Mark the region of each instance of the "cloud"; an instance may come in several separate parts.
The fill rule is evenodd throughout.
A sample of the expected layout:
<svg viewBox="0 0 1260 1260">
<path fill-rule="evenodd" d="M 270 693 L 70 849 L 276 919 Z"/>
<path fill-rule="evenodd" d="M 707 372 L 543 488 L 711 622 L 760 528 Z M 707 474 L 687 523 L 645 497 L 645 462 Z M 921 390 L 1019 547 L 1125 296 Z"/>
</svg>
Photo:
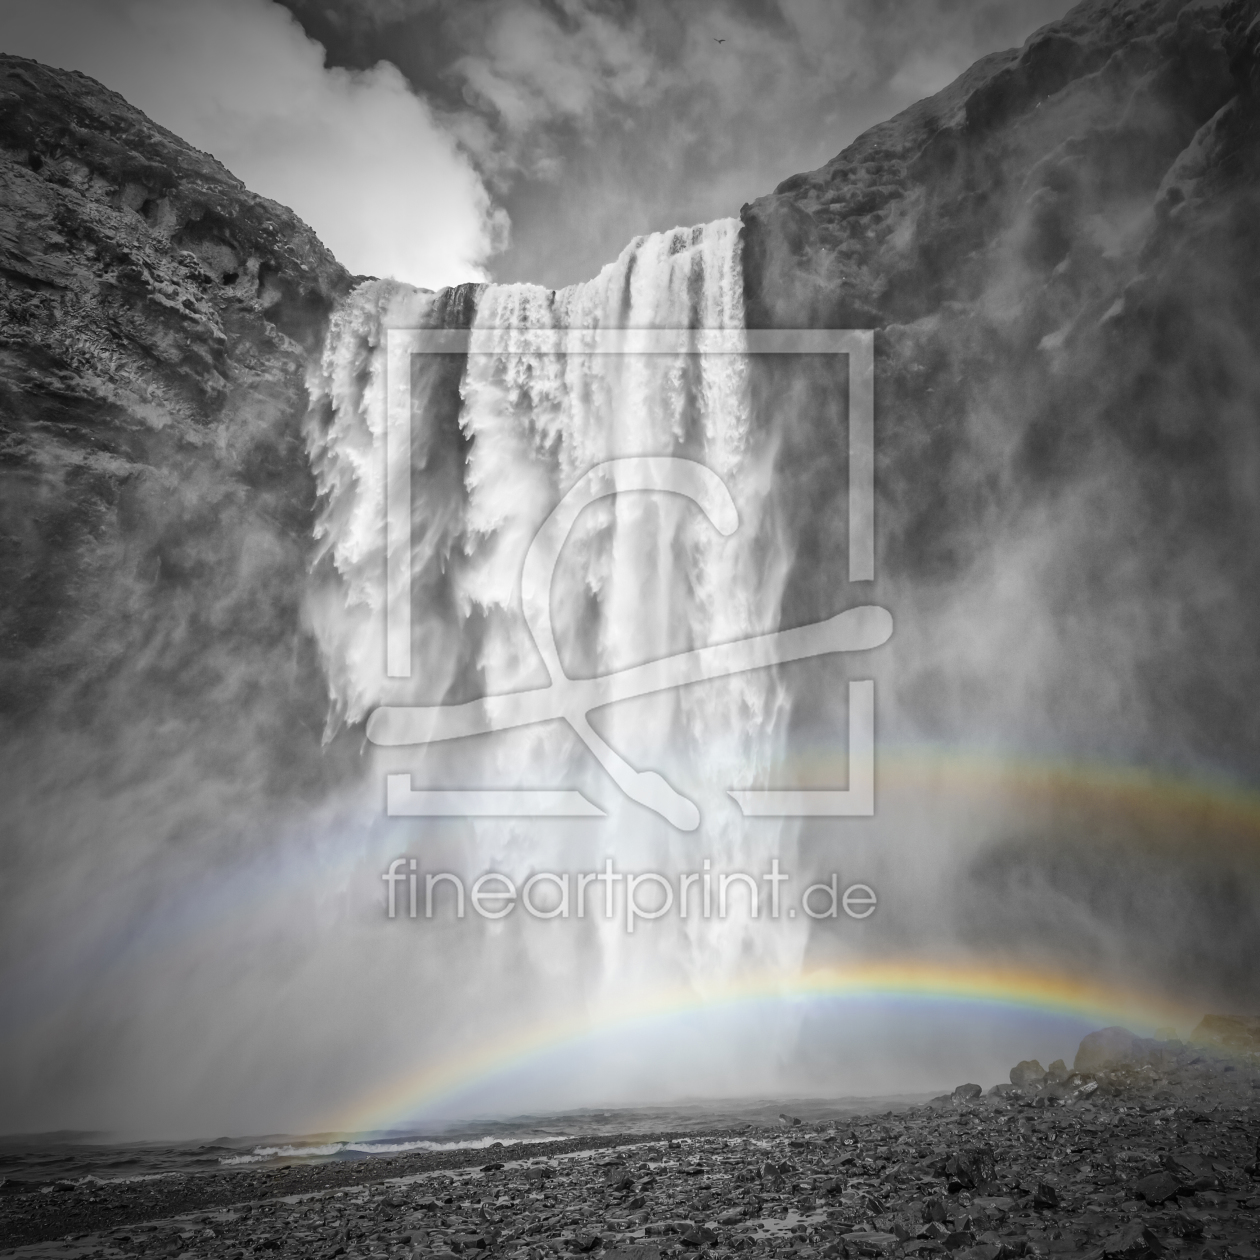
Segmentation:
<svg viewBox="0 0 1260 1260">
<path fill-rule="evenodd" d="M 360 70 L 324 67 L 324 48 L 309 38 L 286 10 L 266 0 L 25 0 L 0 11 L 0 48 L 88 74 L 120 93 L 162 125 L 217 157 L 252 189 L 294 208 L 351 271 L 390 276 L 431 288 L 484 277 L 485 261 L 506 238 L 507 217 L 494 207 L 478 173 L 427 105 L 388 61 Z"/>
<path fill-rule="evenodd" d="M 436 108 L 511 217 L 514 241 L 491 265 L 495 278 L 558 285 L 591 277 L 637 234 L 731 215 L 788 176 L 821 166 L 863 130 L 945 85 L 986 52 L 1013 46 L 1067 9 L 1069 0 L 695 0 L 684 7 L 661 0 L 495 0 L 345 0 L 332 11 L 322 0 L 280 0 L 328 44 L 334 62 L 361 67 L 386 55 Z"/>
</svg>

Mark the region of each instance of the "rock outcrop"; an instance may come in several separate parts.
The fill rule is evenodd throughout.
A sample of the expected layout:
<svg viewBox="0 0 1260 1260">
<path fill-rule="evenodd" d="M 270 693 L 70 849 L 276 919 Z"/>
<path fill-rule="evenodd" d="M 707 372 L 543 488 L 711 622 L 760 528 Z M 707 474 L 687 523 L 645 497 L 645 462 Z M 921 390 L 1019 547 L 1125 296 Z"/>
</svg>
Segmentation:
<svg viewBox="0 0 1260 1260">
<path fill-rule="evenodd" d="M 1024 564 L 1043 563 L 1046 619 L 1072 625 L 1072 650 L 1029 666 L 1048 676 L 1038 715 L 1079 744 L 1087 718 L 1094 743 L 1116 742 L 1153 764 L 1171 757 L 1248 770 L 1260 749 L 1251 697 L 1260 681 L 1247 593 L 1260 588 L 1260 554 L 1250 544 L 1260 520 L 1253 480 L 1242 473 L 1260 453 L 1254 418 L 1260 399 L 1255 363 L 1260 349 L 1260 31 L 1255 0 L 1086 0 L 1016 50 L 987 56 L 940 93 L 867 132 L 820 169 L 797 175 L 742 209 L 749 319 L 754 326 L 875 328 L 876 337 L 880 572 L 929 590 L 996 561 L 995 540 L 1031 536 L 1045 543 Z M 954 683 L 983 704 L 999 670 Z M 1125 694 L 1105 709 L 1094 661 Z M 1176 624 L 1150 609 L 1176 603 Z"/>
<path fill-rule="evenodd" d="M 353 280 L 292 211 L 251 193 L 227 171 L 90 78 L 5 55 L 0 58 L 0 584 L 0 710 L 25 748 L 44 730 L 66 727 L 80 736 L 97 722 L 109 725 L 88 742 L 97 754 L 121 731 L 131 756 L 179 757 L 197 744 L 243 784 L 292 760 L 296 745 L 316 746 L 325 701 L 318 666 L 300 625 L 315 496 L 303 445 L 306 352 L 320 343 L 327 315 Z M 66 752 L 81 779 L 83 746 Z M 275 765 L 259 764 L 259 748 L 274 753 Z M 235 765 L 233 746 L 254 764 Z"/>
<path fill-rule="evenodd" d="M 1260 44 L 1260 9 L 1253 0 L 1086 0 L 1016 50 L 987 56 L 940 93 L 865 133 L 824 167 L 794 176 L 742 210 L 750 323 L 876 328 L 877 586 L 899 620 L 882 700 L 918 738 L 1007 749 L 1063 750 L 1074 761 L 1150 766 L 1150 779 L 1210 772 L 1249 781 L 1260 758 L 1260 655 L 1252 628 L 1260 614 L 1260 502 L 1253 470 L 1260 465 Z M 1020 937 L 1031 951 L 1062 950 L 1083 968 L 1123 938 L 1151 971 L 1221 1004 L 1260 1001 L 1254 958 L 1260 942 L 1255 862 L 1209 812 L 1182 822 L 1144 810 L 1138 823 L 1119 800 L 1110 833 L 1074 811 L 1066 800 L 1012 821 L 1010 835 L 971 870 L 958 921 L 977 942 Z M 844 583 L 843 552 L 832 544 L 802 549 L 783 602 L 801 621 L 823 612 L 808 592 Z M 805 425 L 782 449 L 814 481 L 844 485 L 845 458 Z M 807 541 L 828 527 L 816 500 L 799 493 L 783 506 L 793 536 Z M 1066 945 L 1057 905 L 1088 909 Z"/>
<path fill-rule="evenodd" d="M 1190 1041 L 1195 1044 L 1213 1048 L 1227 1053 L 1260 1056 L 1260 1017 L 1248 1017 L 1217 1015 L 1206 1015 L 1190 1034 Z"/>
</svg>

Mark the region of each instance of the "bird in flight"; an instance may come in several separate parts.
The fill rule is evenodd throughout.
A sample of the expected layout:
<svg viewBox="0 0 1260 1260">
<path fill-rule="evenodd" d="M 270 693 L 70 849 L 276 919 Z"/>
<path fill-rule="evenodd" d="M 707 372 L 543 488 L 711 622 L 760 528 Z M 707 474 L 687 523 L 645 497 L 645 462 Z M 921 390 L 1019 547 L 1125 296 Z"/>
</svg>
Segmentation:
<svg viewBox="0 0 1260 1260">
<path fill-rule="evenodd" d="M 720 44 L 726 42 L 726 38 L 721 38 L 713 37 L 714 41 Z"/>
</svg>

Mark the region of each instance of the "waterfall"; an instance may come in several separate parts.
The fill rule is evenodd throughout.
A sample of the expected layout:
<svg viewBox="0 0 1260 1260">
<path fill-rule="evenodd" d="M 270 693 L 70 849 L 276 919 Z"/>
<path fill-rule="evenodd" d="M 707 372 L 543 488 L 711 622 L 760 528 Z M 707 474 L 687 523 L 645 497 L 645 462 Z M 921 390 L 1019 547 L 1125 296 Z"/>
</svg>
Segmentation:
<svg viewBox="0 0 1260 1260">
<path fill-rule="evenodd" d="M 440 705 L 546 687 L 549 677 L 528 630 L 521 605 L 521 568 L 534 534 L 563 495 L 597 464 L 632 456 L 673 456 L 703 464 L 720 478 L 735 503 L 739 527 L 725 537 L 693 502 L 674 494 L 620 493 L 590 505 L 576 518 L 555 571 L 550 610 L 559 655 L 568 677 L 594 677 L 697 648 L 775 630 L 790 559 L 770 496 L 777 435 L 750 405 L 748 355 L 740 353 L 599 354 L 593 338 L 614 329 L 724 330 L 742 340 L 743 298 L 738 220 L 639 237 L 593 280 L 556 291 L 516 283 L 430 293 L 382 280 L 360 285 L 333 318 L 326 352 L 313 375 L 308 445 L 323 504 L 317 530 L 321 550 L 308 612 L 326 662 L 331 702 L 330 729 L 364 720 L 377 705 Z M 596 870 L 609 855 L 631 869 L 665 871 L 763 869 L 786 842 L 777 823 L 743 820 L 726 791 L 768 771 L 782 742 L 787 699 L 773 670 L 759 669 L 611 705 L 591 716 L 600 736 L 637 770 L 658 772 L 701 809 L 699 830 L 687 835 L 621 795 L 571 729 L 558 721 L 426 747 L 371 750 L 369 775 L 405 770 L 430 787 L 579 787 L 608 817 L 558 823 L 533 819 L 397 820 L 400 852 L 417 852 L 427 870 L 437 852 L 468 870 Z M 464 975 L 511 1007 L 524 989 L 564 987 L 569 997 L 549 1007 L 558 1015 L 631 989 L 681 983 L 700 993 L 758 965 L 794 971 L 804 949 L 804 923 L 749 924 L 741 902 L 728 919 L 668 916 L 631 937 L 620 922 L 591 914 L 565 937 L 536 923 L 470 924 L 458 948 Z M 412 428 L 411 676 L 388 677 L 385 670 L 385 329 L 468 329 L 471 354 L 415 356 Z M 450 1025 L 468 1026 L 468 1004 L 429 972 L 435 1007 Z M 562 355 L 550 349 L 559 330 L 582 330 L 593 339 Z M 512 992 L 499 986 L 506 967 L 516 979 Z"/>
</svg>

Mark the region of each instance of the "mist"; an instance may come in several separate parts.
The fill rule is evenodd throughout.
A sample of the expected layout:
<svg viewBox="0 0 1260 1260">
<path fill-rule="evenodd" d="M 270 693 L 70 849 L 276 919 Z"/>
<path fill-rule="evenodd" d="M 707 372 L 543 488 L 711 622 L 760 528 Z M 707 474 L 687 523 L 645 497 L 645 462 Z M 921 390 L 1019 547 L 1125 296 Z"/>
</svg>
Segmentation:
<svg viewBox="0 0 1260 1260">
<path fill-rule="evenodd" d="M 1255 1009 L 1257 920 L 1255 650 L 1256 262 L 1238 22 L 1202 10 L 1128 34 L 1090 3 L 1021 53 L 1001 54 L 828 162 L 738 210 L 736 182 L 716 184 L 694 227 L 634 234 L 594 276 L 564 289 L 485 282 L 495 195 L 556 178 L 547 146 L 571 161 L 554 118 L 508 117 L 509 57 L 469 51 L 457 73 L 481 91 L 467 114 L 434 106 L 432 139 L 462 237 L 445 256 L 468 286 L 357 279 L 302 236 L 303 267 L 320 285 L 264 308 L 265 268 L 230 267 L 183 223 L 162 265 L 206 269 L 241 367 L 206 349 L 213 370 L 142 405 L 117 375 L 82 414 L 49 386 L 11 394 L 23 459 L 4 517 L 22 552 L 9 567 L 3 738 L 4 1130 L 90 1129 L 146 1137 L 431 1130 L 481 1118 L 698 1101 L 908 1095 L 1000 1080 L 1019 1058 L 1071 1059 L 1081 1035 L 1105 1021 L 1188 1033 L 1202 1012 Z M 587 679 L 705 646 L 801 627 L 866 604 L 889 610 L 895 629 L 887 644 L 693 683 L 595 711 L 592 736 L 555 721 L 415 748 L 374 745 L 365 723 L 378 705 L 453 705 L 547 685 L 522 604 L 521 562 L 539 526 L 564 492 L 602 460 L 664 454 L 705 464 L 730 491 L 740 526 L 727 537 L 682 497 L 621 494 L 586 509 L 561 555 L 548 608 L 567 675 Z M 821 356 L 585 356 L 566 366 L 537 346 L 563 328 L 724 329 L 746 327 L 875 329 L 876 579 L 848 581 L 847 371 Z M 471 330 L 481 351 L 412 367 L 411 677 L 385 672 L 388 328 Z M 873 817 L 743 818 L 730 789 L 849 786 L 848 682 L 876 685 L 876 811 Z M 578 917 L 576 880 L 612 859 L 621 873 L 660 871 L 681 903 L 680 875 L 751 873 L 761 896 L 756 920 L 738 883 L 728 917 L 671 911 L 626 928 L 624 882 L 606 919 L 598 883 Z M 404 773 L 414 789 L 579 790 L 605 818 L 433 818 L 386 814 L 386 776 Z M 425 916 L 425 875 L 569 874 L 570 914 L 457 917 L 449 883 Z M 869 886 L 879 899 L 870 917 L 765 916 L 773 860 L 790 874 L 791 908 L 811 882 Z M 687 833 L 620 791 L 591 752 L 601 741 L 699 806 L 700 828 Z M 420 913 L 388 915 L 390 863 L 416 861 Z M 600 109 L 628 111 L 643 83 L 629 52 Z M 110 192 L 109 212 L 139 234 L 166 220 Z M 581 13 L 574 20 L 607 58 L 626 36 Z M 1024 978 L 971 995 L 953 981 L 988 969 Z M 1046 977 L 1081 987 L 1075 1006 L 1038 1000 Z M 490 100 L 505 132 L 467 130 Z M 1163 78 L 1123 51 L 1144 38 Z M 385 70 L 353 91 L 403 92 Z M 377 23 L 414 18 L 410 5 L 380 5 Z M 546 249 L 587 258 L 558 228 Z M 43 176 L 26 156 L 12 186 Z"/>
</svg>

